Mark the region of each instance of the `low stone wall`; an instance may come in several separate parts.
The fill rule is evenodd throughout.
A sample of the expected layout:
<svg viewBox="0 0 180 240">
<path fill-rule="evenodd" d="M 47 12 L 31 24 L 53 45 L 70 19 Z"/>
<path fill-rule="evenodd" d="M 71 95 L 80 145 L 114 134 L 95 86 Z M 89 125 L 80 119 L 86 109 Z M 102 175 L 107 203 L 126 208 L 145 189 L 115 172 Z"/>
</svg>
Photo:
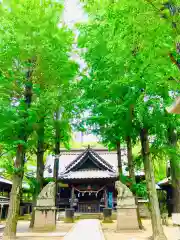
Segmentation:
<svg viewBox="0 0 180 240">
<path fill-rule="evenodd" d="M 142 199 L 138 200 L 138 204 L 140 213 L 140 216 L 143 218 L 150 218 L 149 203 L 149 201 L 147 200 L 140 200 Z"/>
</svg>

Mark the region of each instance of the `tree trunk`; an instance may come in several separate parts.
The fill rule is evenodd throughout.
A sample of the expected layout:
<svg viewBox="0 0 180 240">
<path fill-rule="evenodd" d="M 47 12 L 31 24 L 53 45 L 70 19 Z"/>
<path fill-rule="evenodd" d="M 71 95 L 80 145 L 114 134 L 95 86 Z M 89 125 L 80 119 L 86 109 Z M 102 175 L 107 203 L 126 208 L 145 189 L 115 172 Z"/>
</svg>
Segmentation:
<svg viewBox="0 0 180 240">
<path fill-rule="evenodd" d="M 6 239 L 11 239 L 15 238 L 16 234 L 17 224 L 19 212 L 20 204 L 20 195 L 22 188 L 22 183 L 24 175 L 25 153 L 25 144 L 26 144 L 29 133 L 28 126 L 28 116 L 29 118 L 28 109 L 30 108 L 32 100 L 32 81 L 31 77 L 32 75 L 35 62 L 35 59 L 29 59 L 27 63 L 28 68 L 26 74 L 26 78 L 24 96 L 24 101 L 25 107 L 23 112 L 22 110 L 22 115 L 20 116 L 23 121 L 19 134 L 19 140 L 23 142 L 23 144 L 18 144 L 16 152 L 16 158 L 14 166 L 15 166 L 16 171 L 14 172 L 13 179 L 13 183 L 11 191 L 9 207 L 7 220 L 3 235 L 3 240 Z"/>
<path fill-rule="evenodd" d="M 14 173 L 13 178 L 13 183 L 10 195 L 10 201 L 9 206 L 8 215 L 7 219 L 6 224 L 3 235 L 3 240 L 10 239 L 15 239 L 16 235 L 16 231 L 18 218 L 19 214 L 20 206 L 20 199 L 22 186 L 23 174 L 24 174 L 22 168 L 24 165 L 24 147 L 21 145 L 19 145 L 17 149 L 17 152 L 15 164 L 16 169 L 19 169 L 19 172 Z"/>
<path fill-rule="evenodd" d="M 60 108 L 58 107 L 55 113 L 55 147 L 54 151 L 56 155 L 59 155 L 60 153 Z"/>
<path fill-rule="evenodd" d="M 132 150 L 132 145 L 131 138 L 129 135 L 126 140 L 127 146 L 127 155 L 128 161 L 129 175 L 132 180 L 132 183 L 135 184 L 136 184 L 136 181 L 134 169 L 133 159 Z M 139 227 L 141 230 L 145 228 L 143 227 L 140 215 L 139 207 L 138 203 L 138 199 L 136 195 L 134 195 L 135 199 L 135 201 L 137 208 L 137 215 Z"/>
<path fill-rule="evenodd" d="M 118 165 L 119 175 L 120 177 L 123 173 L 122 169 L 122 165 L 121 150 L 121 146 L 120 142 L 117 142 L 117 153 Z"/>
<path fill-rule="evenodd" d="M 36 194 L 33 195 L 32 206 L 32 212 L 30 224 L 29 228 L 33 228 L 34 227 L 35 217 L 35 210 L 34 208 L 36 205 L 37 200 L 36 202 L 37 197 L 36 199 Z"/>
<path fill-rule="evenodd" d="M 56 111 L 55 116 L 55 147 L 54 151 L 55 153 L 54 168 L 53 175 L 55 182 L 55 206 L 58 207 L 57 205 L 58 189 L 58 180 L 59 166 L 59 162 L 60 146 L 60 109 L 59 107 Z M 56 218 L 56 215 L 55 213 L 55 217 Z M 55 219 L 55 221 L 57 220 Z"/>
<path fill-rule="evenodd" d="M 60 146 L 60 124 L 59 120 L 60 121 L 59 117 L 60 113 L 59 109 L 58 109 L 55 114 L 55 147 L 54 152 L 56 156 L 55 158 L 54 167 L 54 171 L 53 176 L 54 174 L 54 179 L 57 180 L 58 174 L 59 162 Z"/>
<path fill-rule="evenodd" d="M 173 198 L 173 213 L 180 213 L 180 162 L 178 154 L 172 154 L 171 153 L 170 158 L 171 176 L 172 180 Z M 170 127 L 169 127 L 168 131 L 169 137 L 168 135 L 169 141 L 169 145 L 175 150 L 177 147 L 177 135 L 174 129 Z"/>
<path fill-rule="evenodd" d="M 167 240 L 167 239 L 164 233 L 162 225 L 161 220 L 159 205 L 156 189 L 154 174 L 154 172 L 152 162 L 150 155 L 149 146 L 148 134 L 148 130 L 144 128 L 142 129 L 141 130 L 140 135 L 142 151 L 142 155 L 144 163 L 144 167 L 148 192 L 150 205 L 151 218 L 153 234 L 153 239 L 156 240 Z"/>
<path fill-rule="evenodd" d="M 39 121 L 37 133 L 38 134 L 37 151 L 37 166 L 36 177 L 37 183 L 34 196 L 33 197 L 33 205 L 36 206 L 37 198 L 39 194 L 43 188 L 44 178 L 44 167 L 45 169 L 44 162 L 44 130 L 45 132 L 44 125 L 44 117 L 42 117 Z M 30 228 L 32 228 L 34 227 L 35 215 L 34 206 L 33 208 L 32 215 L 31 217 Z"/>
<path fill-rule="evenodd" d="M 126 140 L 127 146 L 127 152 L 128 162 L 129 174 L 132 179 L 133 183 L 136 183 L 134 168 L 133 162 L 132 147 L 131 137 L 129 135 Z"/>
</svg>

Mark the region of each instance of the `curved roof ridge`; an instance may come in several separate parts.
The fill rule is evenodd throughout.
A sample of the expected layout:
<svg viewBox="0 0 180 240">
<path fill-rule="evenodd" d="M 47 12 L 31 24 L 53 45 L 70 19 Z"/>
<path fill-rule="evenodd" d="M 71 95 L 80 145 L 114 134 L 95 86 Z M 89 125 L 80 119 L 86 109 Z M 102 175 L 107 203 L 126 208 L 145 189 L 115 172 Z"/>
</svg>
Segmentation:
<svg viewBox="0 0 180 240">
<path fill-rule="evenodd" d="M 79 161 L 81 157 L 82 159 L 82 156 L 86 154 L 87 151 L 88 153 L 88 149 L 85 150 L 85 151 L 78 155 L 79 156 L 75 159 L 69 164 L 64 168 L 66 169 L 65 172 L 66 172 L 67 169 L 72 167 L 76 161 L 77 163 L 78 159 Z"/>
<path fill-rule="evenodd" d="M 84 155 L 85 157 L 88 152 L 91 157 L 92 157 L 102 165 L 106 167 L 110 172 L 115 172 L 115 170 L 113 166 L 114 165 L 112 165 L 102 158 L 99 154 L 95 152 L 92 148 L 89 147 L 84 151 L 76 158 L 69 164 L 65 167 L 65 171 L 61 174 L 65 174 L 69 172 L 80 162 Z"/>
<path fill-rule="evenodd" d="M 111 172 L 113 170 L 114 172 L 114 168 L 111 164 L 101 157 L 101 156 L 91 149 L 89 150 L 104 164 L 109 168 L 110 168 Z"/>
</svg>

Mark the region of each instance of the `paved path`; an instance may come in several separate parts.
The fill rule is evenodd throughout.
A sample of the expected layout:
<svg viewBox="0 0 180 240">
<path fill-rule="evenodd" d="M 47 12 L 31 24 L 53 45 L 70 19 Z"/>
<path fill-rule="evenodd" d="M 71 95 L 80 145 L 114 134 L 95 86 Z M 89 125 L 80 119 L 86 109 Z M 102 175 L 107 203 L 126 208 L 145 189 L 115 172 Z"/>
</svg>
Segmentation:
<svg viewBox="0 0 180 240">
<path fill-rule="evenodd" d="M 72 229 L 64 238 L 64 240 L 104 240 L 104 235 L 103 235 L 100 223 L 100 221 L 95 219 L 89 220 L 89 219 L 87 220 L 81 220 L 76 223 Z"/>
</svg>

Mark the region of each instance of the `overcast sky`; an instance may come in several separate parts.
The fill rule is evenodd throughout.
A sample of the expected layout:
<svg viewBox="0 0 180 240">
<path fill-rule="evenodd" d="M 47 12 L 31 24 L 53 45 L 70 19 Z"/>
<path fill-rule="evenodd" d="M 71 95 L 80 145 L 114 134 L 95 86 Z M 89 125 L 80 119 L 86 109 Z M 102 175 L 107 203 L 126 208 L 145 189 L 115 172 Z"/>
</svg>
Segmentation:
<svg viewBox="0 0 180 240">
<path fill-rule="evenodd" d="M 82 7 L 79 1 L 80 0 L 65 0 L 64 14 L 63 18 L 66 24 L 68 24 L 71 28 L 75 23 L 85 21 L 87 18 L 84 12 L 83 11 Z M 83 140 L 85 142 L 96 142 L 98 141 L 96 137 L 93 135 L 91 134 L 87 134 L 89 135 L 83 135 Z M 82 135 L 79 133 L 75 133 L 75 139 L 77 142 L 81 142 L 81 139 Z M 83 67 L 84 65 L 83 61 L 79 59 L 76 55 L 73 55 L 73 58 L 77 60 L 80 64 L 80 67 Z"/>
<path fill-rule="evenodd" d="M 79 0 L 65 0 L 64 18 L 64 20 L 68 25 L 72 25 L 77 22 L 80 22 L 86 19 L 86 17 L 83 11 Z"/>
</svg>

